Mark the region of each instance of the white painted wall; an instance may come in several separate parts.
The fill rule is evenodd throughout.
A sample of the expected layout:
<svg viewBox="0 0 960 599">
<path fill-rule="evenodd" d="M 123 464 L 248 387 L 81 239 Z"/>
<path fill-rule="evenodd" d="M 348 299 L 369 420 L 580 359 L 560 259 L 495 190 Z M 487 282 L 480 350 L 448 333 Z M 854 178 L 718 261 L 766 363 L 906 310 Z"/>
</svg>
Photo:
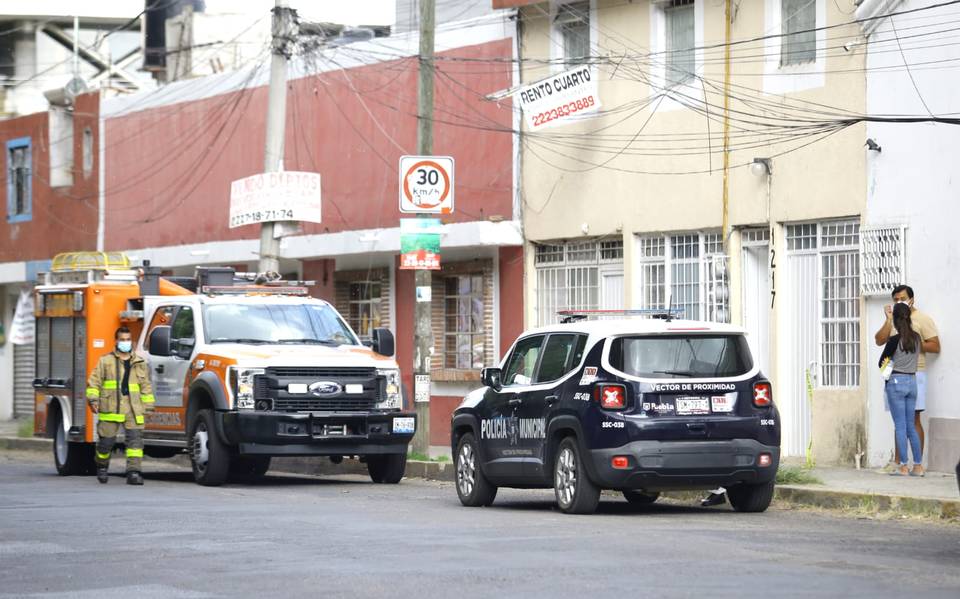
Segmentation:
<svg viewBox="0 0 960 599">
<path fill-rule="evenodd" d="M 943 348 L 941 355 L 928 359 L 928 407 L 926 418 L 960 419 L 960 401 L 955 390 L 960 387 L 960 353 L 955 349 L 960 338 L 960 314 L 955 307 L 960 296 L 960 244 L 955 233 L 960 214 L 960 126 L 937 124 L 868 124 L 868 135 L 882 147 L 882 153 L 868 152 L 866 225 L 906 224 L 906 281 L 916 291 L 916 306 L 932 315 L 938 326 Z M 897 48 L 890 20 L 885 18 L 871 37 L 868 47 L 867 113 L 927 115 L 921 96 L 933 114 L 960 113 L 960 96 L 956 93 L 960 67 L 956 61 L 917 67 L 911 70 L 917 91 L 903 65 L 957 58 L 958 52 L 935 36 L 901 41 L 903 56 Z M 884 410 L 882 381 L 873 367 L 868 378 L 868 461 L 873 467 L 887 463 L 893 451 L 893 427 L 889 414 Z M 872 367 L 881 351 L 873 345 L 872 337 L 883 321 L 882 305 L 890 301 L 887 297 L 866 300 L 867 326 L 864 333 L 868 347 L 867 360 Z M 932 32 L 955 12 L 954 6 L 897 18 L 895 22 L 902 38 L 905 28 L 929 25 Z M 892 10 L 901 11 L 932 5 L 935 0 L 906 0 Z M 928 29 L 912 29 L 912 35 Z"/>
<path fill-rule="evenodd" d="M 11 285 L 0 285 L 0 318 L 7 336 L 7 341 L 0 346 L 0 381 L 5 381 L 0 386 L 0 421 L 11 420 L 13 413 L 13 345 L 9 340 L 9 334 L 12 321 L 13 309 L 16 303 L 16 295 L 9 295 L 16 292 L 16 287 Z"/>
</svg>

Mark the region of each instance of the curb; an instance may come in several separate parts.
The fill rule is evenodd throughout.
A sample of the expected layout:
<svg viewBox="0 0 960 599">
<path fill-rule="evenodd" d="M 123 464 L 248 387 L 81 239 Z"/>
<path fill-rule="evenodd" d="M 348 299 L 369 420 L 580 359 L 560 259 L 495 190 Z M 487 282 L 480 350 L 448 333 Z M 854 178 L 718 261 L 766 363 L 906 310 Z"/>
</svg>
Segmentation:
<svg viewBox="0 0 960 599">
<path fill-rule="evenodd" d="M 952 500 L 879 494 L 828 489 L 796 485 L 777 485 L 775 499 L 791 505 L 832 509 L 924 516 L 948 520 L 955 519 L 960 520 L 960 500 Z M 328 460 L 308 457 L 278 457 L 273 460 L 271 471 L 295 474 L 318 475 L 352 474 L 367 475 L 366 465 L 354 459 L 346 459 L 340 464 L 334 464 Z M 406 477 L 449 482 L 455 481 L 455 468 L 452 462 L 428 462 L 407 460 Z M 0 437 L 0 450 L 51 451 L 52 440 L 43 438 Z M 189 468 L 190 464 L 186 456 L 179 456 L 171 460 L 175 464 Z M 670 493 L 671 497 L 683 494 Z M 171 463 L 170 458 L 163 462 Z M 694 493 L 698 498 L 701 493 Z"/>
</svg>

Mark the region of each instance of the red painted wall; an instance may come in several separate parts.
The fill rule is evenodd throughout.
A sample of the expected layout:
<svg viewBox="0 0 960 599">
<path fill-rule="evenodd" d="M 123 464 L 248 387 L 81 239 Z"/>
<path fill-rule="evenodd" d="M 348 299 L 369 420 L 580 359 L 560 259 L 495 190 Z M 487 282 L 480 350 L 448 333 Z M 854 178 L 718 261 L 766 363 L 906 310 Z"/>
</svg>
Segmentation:
<svg viewBox="0 0 960 599">
<path fill-rule="evenodd" d="M 267 88 L 260 88 L 118 116 L 106 121 L 107 248 L 120 250 L 221 240 L 258 238 L 257 226 L 227 229 L 230 181 L 262 172 Z M 416 154 L 417 60 L 408 58 L 310 76 L 289 83 L 284 168 L 322 173 L 323 224 L 304 224 L 305 234 L 398 226 L 397 163 L 402 154 Z M 509 101 L 499 104 L 481 99 L 484 94 L 511 87 L 512 63 L 437 60 L 434 154 L 451 154 L 456 160 L 456 208 L 446 221 L 473 221 L 493 215 L 512 217 L 512 113 Z M 443 52 L 445 58 L 511 58 L 511 41 L 507 39 Z M 204 86 L 204 79 L 190 84 Z"/>
<path fill-rule="evenodd" d="M 336 269 L 335 260 L 321 260 L 302 261 L 303 275 L 303 280 L 310 281 L 315 281 L 316 285 L 308 287 L 311 296 L 322 299 L 332 304 L 335 302 L 335 296 L 334 273 Z"/>
<path fill-rule="evenodd" d="M 0 141 L 4 154 L 0 159 L 0 191 L 3 216 L 0 220 L 0 262 L 9 262 L 50 259 L 59 252 L 96 249 L 96 242 L 98 181 L 97 176 L 97 125 L 99 110 L 98 92 L 79 96 L 75 103 L 73 135 L 74 140 L 73 185 L 54 188 L 50 186 L 49 118 L 46 112 L 0 121 Z M 31 220 L 17 223 L 7 223 L 7 170 L 6 141 L 21 137 L 31 137 L 32 168 Z M 82 142 L 84 127 L 90 127 L 93 134 L 93 150 L 94 166 L 88 177 L 84 177 Z"/>
<path fill-rule="evenodd" d="M 500 303 L 499 307 L 500 329 L 500 354 L 496 357 L 501 359 L 510 348 L 516 338 L 522 334 L 524 329 L 524 318 L 523 314 L 524 296 L 523 247 L 500 247 L 499 255 Z"/>
</svg>

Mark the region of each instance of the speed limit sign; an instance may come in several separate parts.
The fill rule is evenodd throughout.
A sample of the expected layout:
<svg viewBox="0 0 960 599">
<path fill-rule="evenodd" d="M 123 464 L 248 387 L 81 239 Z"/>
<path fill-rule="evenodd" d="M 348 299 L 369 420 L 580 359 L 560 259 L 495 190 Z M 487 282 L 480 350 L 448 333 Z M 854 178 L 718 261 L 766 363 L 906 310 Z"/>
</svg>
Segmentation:
<svg viewBox="0 0 960 599">
<path fill-rule="evenodd" d="M 447 156 L 401 156 L 399 164 L 399 209 L 403 213 L 451 214 L 454 208 L 454 158 Z"/>
</svg>

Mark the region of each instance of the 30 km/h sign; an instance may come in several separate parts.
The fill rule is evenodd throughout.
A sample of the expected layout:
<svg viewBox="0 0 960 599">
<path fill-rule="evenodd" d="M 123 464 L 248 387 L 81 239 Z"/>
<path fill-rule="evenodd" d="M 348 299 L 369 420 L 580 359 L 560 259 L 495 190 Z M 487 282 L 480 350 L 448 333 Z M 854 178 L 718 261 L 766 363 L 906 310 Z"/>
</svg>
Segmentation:
<svg viewBox="0 0 960 599">
<path fill-rule="evenodd" d="M 451 214 L 454 209 L 454 158 L 447 156 L 401 156 L 399 163 L 399 208 L 402 213 L 427 214 Z"/>
</svg>

